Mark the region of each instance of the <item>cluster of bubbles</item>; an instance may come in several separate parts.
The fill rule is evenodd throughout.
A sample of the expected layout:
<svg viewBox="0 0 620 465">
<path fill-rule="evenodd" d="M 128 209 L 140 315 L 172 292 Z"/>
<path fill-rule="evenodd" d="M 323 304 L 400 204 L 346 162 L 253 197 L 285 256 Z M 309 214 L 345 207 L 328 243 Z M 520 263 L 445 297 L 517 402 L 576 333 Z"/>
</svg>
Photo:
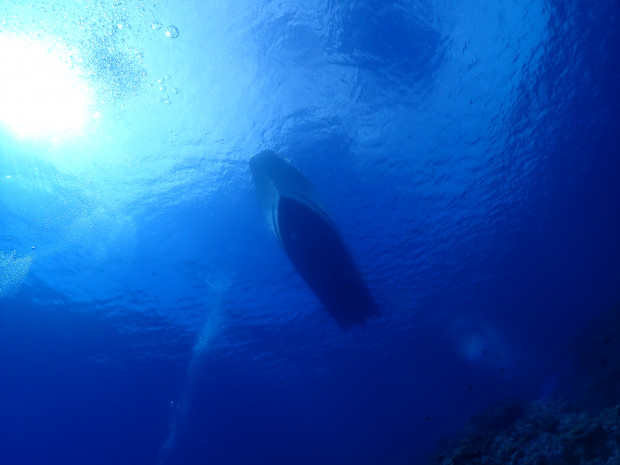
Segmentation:
<svg viewBox="0 0 620 465">
<path fill-rule="evenodd" d="M 172 87 L 168 89 L 165 83 L 166 81 L 170 80 L 170 75 L 167 74 L 163 77 L 158 79 L 155 85 L 151 83 L 149 87 L 158 89 L 157 90 L 161 93 L 155 97 L 155 102 L 170 105 L 172 102 L 167 92 L 168 91 L 175 95 L 179 93 L 179 87 Z M 177 27 L 172 25 L 165 28 L 164 33 L 167 38 L 174 39 L 179 36 L 179 31 Z M 154 20 L 151 24 L 151 28 L 156 31 L 162 30 L 163 24 Z"/>
<path fill-rule="evenodd" d="M 165 30 L 164 32 L 166 37 L 171 39 L 175 39 L 179 36 L 179 32 L 178 28 L 172 25 L 169 25 Z M 159 29 L 160 31 L 163 26 L 162 24 L 154 20 L 151 24 L 152 29 L 158 31 Z"/>
<path fill-rule="evenodd" d="M 34 256 L 17 256 L 17 252 L 5 253 L 0 250 L 0 299 L 6 297 L 12 296 L 21 286 L 29 271 Z"/>
<path fill-rule="evenodd" d="M 157 80 L 155 86 L 152 82 L 148 87 L 157 88 L 160 93 L 155 99 L 157 103 L 172 104 L 169 96 L 166 92 L 168 89 L 166 85 L 166 81 L 170 81 L 171 77 L 168 73 L 166 75 L 158 79 Z M 179 94 L 179 87 L 172 87 L 168 90 L 174 94 Z"/>
<path fill-rule="evenodd" d="M 233 278 L 234 276 L 232 272 L 209 272 L 205 281 L 211 290 L 218 292 L 223 292 L 227 290 L 232 284 Z"/>
</svg>

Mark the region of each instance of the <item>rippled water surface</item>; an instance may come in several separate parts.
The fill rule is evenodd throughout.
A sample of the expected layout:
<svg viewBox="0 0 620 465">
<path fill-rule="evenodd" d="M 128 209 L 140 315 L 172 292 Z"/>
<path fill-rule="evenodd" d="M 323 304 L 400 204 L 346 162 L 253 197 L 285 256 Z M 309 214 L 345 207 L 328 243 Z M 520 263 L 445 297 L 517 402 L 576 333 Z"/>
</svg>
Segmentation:
<svg viewBox="0 0 620 465">
<path fill-rule="evenodd" d="M 554 397 L 570 362 L 570 341 L 592 318 L 620 303 L 620 159 L 618 54 L 620 50 L 618 2 L 488 1 L 462 3 L 451 1 L 173 1 L 0 2 L 0 394 L 4 401 L 0 462 L 10 464 L 241 464 L 418 464 L 471 416 L 500 400 Z M 277 152 L 311 180 L 367 282 L 382 315 L 343 333 L 296 273 L 263 219 L 248 166 L 249 157 L 267 148 Z"/>
</svg>

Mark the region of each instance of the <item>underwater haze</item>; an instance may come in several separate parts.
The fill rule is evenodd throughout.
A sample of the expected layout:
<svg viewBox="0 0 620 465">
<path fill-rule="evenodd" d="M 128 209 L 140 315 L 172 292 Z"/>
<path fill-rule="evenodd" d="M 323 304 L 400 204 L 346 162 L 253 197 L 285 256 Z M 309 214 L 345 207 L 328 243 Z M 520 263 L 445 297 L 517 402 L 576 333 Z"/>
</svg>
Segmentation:
<svg viewBox="0 0 620 465">
<path fill-rule="evenodd" d="M 453 437 L 470 419 L 499 403 L 564 398 L 587 408 L 594 399 L 620 404 L 620 375 L 592 390 L 587 363 L 617 372 L 620 367 L 588 352 L 603 338 L 593 321 L 620 305 L 620 10 L 617 0 L 345 1 L 333 0 L 0 1 L 0 463 L 8 465 L 339 464 L 424 464 L 442 439 Z M 269 149 L 308 181 L 365 283 L 370 316 L 343 329 L 294 267 L 262 212 L 249 163 L 251 157 Z M 618 327 L 604 341 L 619 340 Z"/>
</svg>

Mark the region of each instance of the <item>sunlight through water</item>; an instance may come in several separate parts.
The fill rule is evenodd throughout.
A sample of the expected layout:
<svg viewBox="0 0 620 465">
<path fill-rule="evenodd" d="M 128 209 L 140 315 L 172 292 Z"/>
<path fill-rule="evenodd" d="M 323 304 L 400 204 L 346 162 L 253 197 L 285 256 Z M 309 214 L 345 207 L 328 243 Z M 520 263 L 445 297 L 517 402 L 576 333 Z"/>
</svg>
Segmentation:
<svg viewBox="0 0 620 465">
<path fill-rule="evenodd" d="M 19 138 L 46 138 L 57 140 L 76 135 L 84 125 L 92 97 L 92 93 L 84 81 L 80 77 L 80 68 L 73 63 L 77 60 L 75 54 L 59 45 L 18 36 L 13 37 L 0 34 L 0 62 L 2 69 L 0 77 L 0 123 Z"/>
</svg>

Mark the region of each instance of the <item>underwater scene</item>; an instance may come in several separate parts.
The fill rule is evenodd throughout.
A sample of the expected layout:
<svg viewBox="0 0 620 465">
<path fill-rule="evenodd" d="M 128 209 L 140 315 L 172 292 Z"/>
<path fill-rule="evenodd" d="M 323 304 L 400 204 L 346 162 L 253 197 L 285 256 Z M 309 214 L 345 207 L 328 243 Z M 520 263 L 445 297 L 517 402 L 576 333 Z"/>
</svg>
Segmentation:
<svg viewBox="0 0 620 465">
<path fill-rule="evenodd" d="M 620 4 L 615 0 L 509 0 L 462 2 L 451 0 L 219 0 L 0 0 L 0 464 L 13 465 L 290 465 L 500 465 L 620 464 Z"/>
</svg>

